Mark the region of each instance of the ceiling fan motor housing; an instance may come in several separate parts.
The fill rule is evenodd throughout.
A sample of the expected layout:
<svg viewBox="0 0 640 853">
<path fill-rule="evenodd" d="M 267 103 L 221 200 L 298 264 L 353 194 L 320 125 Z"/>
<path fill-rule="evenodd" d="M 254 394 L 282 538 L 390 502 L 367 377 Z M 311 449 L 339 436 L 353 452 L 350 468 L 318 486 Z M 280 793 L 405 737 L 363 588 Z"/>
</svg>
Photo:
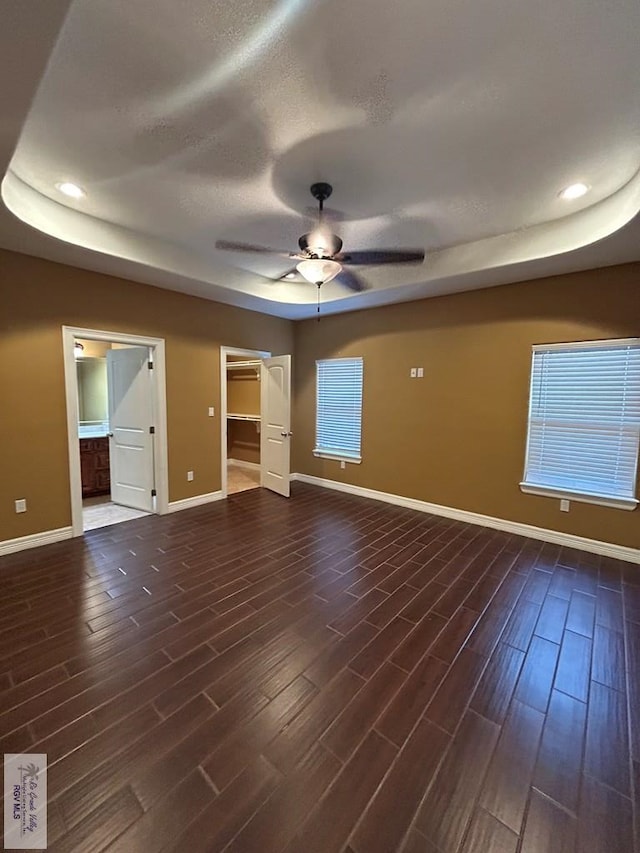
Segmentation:
<svg viewBox="0 0 640 853">
<path fill-rule="evenodd" d="M 313 231 L 301 236 L 298 241 L 299 248 L 304 255 L 311 259 L 330 259 L 342 249 L 342 240 L 336 235 L 323 230 L 323 203 L 332 193 L 333 189 L 331 185 L 325 182 L 316 182 L 310 186 L 311 195 L 319 202 L 319 218 L 318 227 Z"/>
<path fill-rule="evenodd" d="M 332 192 L 332 186 L 325 182 L 318 182 L 311 185 L 310 190 L 313 197 L 320 202 L 323 202 L 331 196 Z"/>
<path fill-rule="evenodd" d="M 342 241 L 336 234 L 322 233 L 317 230 L 303 235 L 299 239 L 298 244 L 302 253 L 312 258 L 331 258 L 336 254 L 340 252 L 342 247 Z"/>
</svg>

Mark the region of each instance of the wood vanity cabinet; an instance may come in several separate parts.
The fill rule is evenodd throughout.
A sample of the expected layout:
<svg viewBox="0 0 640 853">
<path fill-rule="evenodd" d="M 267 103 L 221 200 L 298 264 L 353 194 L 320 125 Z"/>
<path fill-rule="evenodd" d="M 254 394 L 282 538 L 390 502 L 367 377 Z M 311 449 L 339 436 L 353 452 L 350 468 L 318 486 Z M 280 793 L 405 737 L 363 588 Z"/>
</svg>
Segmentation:
<svg viewBox="0 0 640 853">
<path fill-rule="evenodd" d="M 98 438 L 80 438 L 81 477 L 82 485 L 82 496 L 87 497 L 110 494 L 109 440 L 107 436 Z"/>
</svg>

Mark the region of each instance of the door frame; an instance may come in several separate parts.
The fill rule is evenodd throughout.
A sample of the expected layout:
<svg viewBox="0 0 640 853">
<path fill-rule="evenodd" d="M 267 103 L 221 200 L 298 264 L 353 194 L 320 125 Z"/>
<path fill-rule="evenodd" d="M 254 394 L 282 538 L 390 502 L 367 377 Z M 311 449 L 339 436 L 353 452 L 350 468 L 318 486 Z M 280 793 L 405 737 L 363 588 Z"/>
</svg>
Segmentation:
<svg viewBox="0 0 640 853">
<path fill-rule="evenodd" d="M 251 359 L 262 359 L 271 357 L 271 352 L 240 348 L 220 346 L 220 410 L 221 436 L 221 494 L 223 499 L 228 497 L 227 464 L 228 460 L 227 453 L 227 356 L 245 356 Z"/>
<path fill-rule="evenodd" d="M 70 498 L 72 522 L 72 537 L 83 536 L 82 492 L 78 422 L 78 386 L 74 342 L 75 338 L 149 347 L 153 352 L 152 391 L 152 402 L 155 431 L 153 447 L 154 455 L 154 472 L 156 495 L 155 512 L 160 515 L 168 513 L 168 463 L 167 440 L 165 339 L 131 334 L 62 325 L 62 330 L 68 445 Z"/>
</svg>

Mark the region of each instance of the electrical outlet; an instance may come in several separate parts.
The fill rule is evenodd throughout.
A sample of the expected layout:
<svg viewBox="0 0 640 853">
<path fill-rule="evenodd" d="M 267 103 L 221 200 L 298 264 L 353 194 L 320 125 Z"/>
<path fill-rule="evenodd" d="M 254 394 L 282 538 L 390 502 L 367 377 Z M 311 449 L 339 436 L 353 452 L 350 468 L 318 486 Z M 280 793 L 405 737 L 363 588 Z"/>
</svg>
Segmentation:
<svg viewBox="0 0 640 853">
<path fill-rule="evenodd" d="M 15 513 L 22 513 L 27 511 L 26 503 L 26 499 L 19 499 L 15 501 Z"/>
<path fill-rule="evenodd" d="M 567 499 L 561 499 L 560 502 L 560 511 L 565 512 L 569 512 L 570 506 L 570 501 Z"/>
<path fill-rule="evenodd" d="M 417 370 L 417 377 L 419 378 L 423 378 L 424 376 L 424 368 L 422 367 L 418 367 Z"/>
<path fill-rule="evenodd" d="M 417 368 L 413 367 L 411 368 L 410 369 L 410 377 L 412 378 L 416 378 L 417 374 Z"/>
<path fill-rule="evenodd" d="M 187 474 L 187 480 L 189 481 L 193 481 L 194 479 L 194 472 L 192 471 L 188 471 Z"/>
<path fill-rule="evenodd" d="M 340 468 L 345 470 L 346 466 L 345 460 L 341 460 L 340 463 Z"/>
<path fill-rule="evenodd" d="M 210 417 L 214 417 L 215 413 L 215 410 L 213 406 L 208 408 L 208 416 Z"/>
</svg>

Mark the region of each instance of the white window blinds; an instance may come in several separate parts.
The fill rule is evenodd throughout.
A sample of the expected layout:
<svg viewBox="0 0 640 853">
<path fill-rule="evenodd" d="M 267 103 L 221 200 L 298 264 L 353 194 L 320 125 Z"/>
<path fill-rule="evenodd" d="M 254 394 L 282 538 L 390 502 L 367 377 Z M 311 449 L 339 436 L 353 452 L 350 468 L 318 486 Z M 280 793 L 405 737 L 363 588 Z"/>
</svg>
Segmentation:
<svg viewBox="0 0 640 853">
<path fill-rule="evenodd" d="M 341 358 L 316 361 L 316 445 L 314 451 L 315 455 L 345 458 L 355 461 L 361 461 L 361 425 L 363 370 L 363 358 Z"/>
<path fill-rule="evenodd" d="M 640 432 L 640 339 L 558 345 L 534 346 L 533 351 L 529 415 L 529 427 L 523 490 L 540 494 L 564 494 L 578 499 L 633 509 L 638 502 L 635 498 L 636 478 Z"/>
</svg>

